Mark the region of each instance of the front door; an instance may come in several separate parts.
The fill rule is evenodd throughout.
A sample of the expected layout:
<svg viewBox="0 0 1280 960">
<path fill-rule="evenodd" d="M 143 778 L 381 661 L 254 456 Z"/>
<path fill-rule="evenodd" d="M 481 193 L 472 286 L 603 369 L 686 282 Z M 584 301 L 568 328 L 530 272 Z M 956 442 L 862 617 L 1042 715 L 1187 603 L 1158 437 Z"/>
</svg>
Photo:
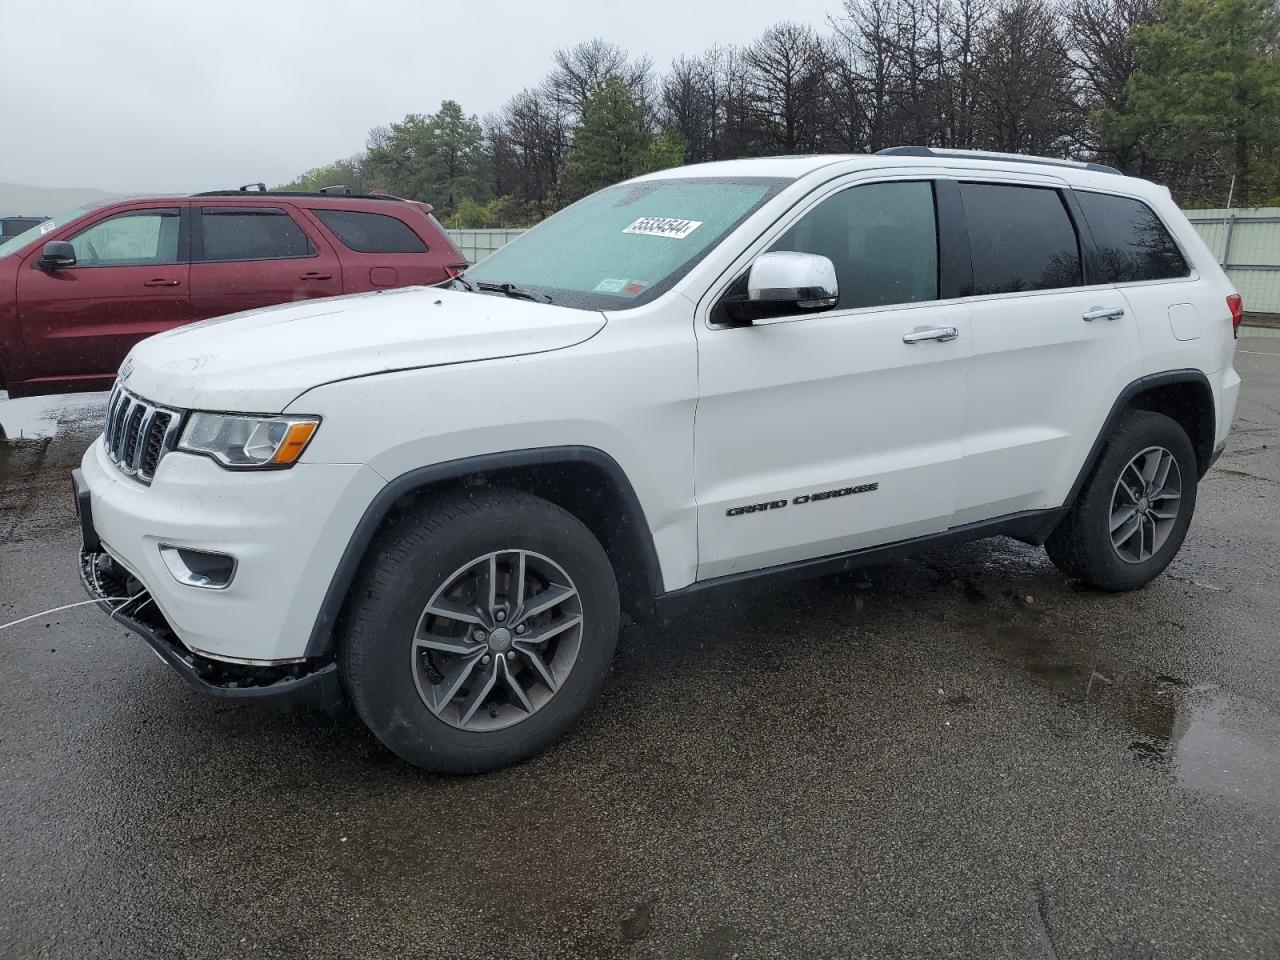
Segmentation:
<svg viewBox="0 0 1280 960">
<path fill-rule="evenodd" d="M 925 179 L 834 187 L 776 229 L 766 248 L 822 254 L 835 264 L 841 294 L 834 310 L 741 327 L 718 322 L 715 309 L 698 325 L 700 392 L 695 425 L 695 472 L 698 507 L 700 580 L 840 553 L 942 531 L 951 525 L 962 444 L 963 412 L 970 347 L 966 305 L 940 299 L 938 224 L 933 184 Z"/>
<path fill-rule="evenodd" d="M 47 272 L 34 265 L 41 252 L 38 246 L 18 271 L 17 294 L 18 320 L 30 363 L 31 378 L 69 390 L 88 385 L 107 386 L 129 350 L 142 339 L 192 320 L 183 204 L 142 206 L 108 215 L 65 236 L 50 235 L 46 239 L 67 239 L 76 251 L 76 265 Z"/>
</svg>

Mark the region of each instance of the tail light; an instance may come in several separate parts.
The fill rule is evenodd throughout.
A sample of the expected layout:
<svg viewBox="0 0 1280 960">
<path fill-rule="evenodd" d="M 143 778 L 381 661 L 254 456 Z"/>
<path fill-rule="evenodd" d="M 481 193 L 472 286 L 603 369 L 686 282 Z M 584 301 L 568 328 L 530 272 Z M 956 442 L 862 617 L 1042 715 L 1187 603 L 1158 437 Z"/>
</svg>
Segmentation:
<svg viewBox="0 0 1280 960">
<path fill-rule="evenodd" d="M 1239 294 L 1231 294 L 1226 297 L 1226 302 L 1230 310 L 1233 327 L 1233 331 L 1234 337 L 1238 339 L 1239 335 L 1239 331 L 1243 317 L 1243 308 L 1242 299 Z"/>
<path fill-rule="evenodd" d="M 453 279 L 461 275 L 467 268 L 466 264 L 460 265 L 445 265 L 444 268 L 448 279 Z"/>
</svg>

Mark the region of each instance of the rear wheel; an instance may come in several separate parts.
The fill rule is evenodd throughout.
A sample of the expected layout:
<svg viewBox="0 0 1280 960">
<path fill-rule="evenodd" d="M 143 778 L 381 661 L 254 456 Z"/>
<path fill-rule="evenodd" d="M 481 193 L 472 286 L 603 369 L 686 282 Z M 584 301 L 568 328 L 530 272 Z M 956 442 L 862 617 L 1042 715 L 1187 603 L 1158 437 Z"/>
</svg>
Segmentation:
<svg viewBox="0 0 1280 960">
<path fill-rule="evenodd" d="M 539 498 L 513 491 L 488 491 L 472 496 L 460 495 L 429 502 L 420 514 L 408 516 L 379 544 L 376 557 L 362 575 L 344 633 L 341 663 L 346 686 L 361 718 L 386 745 L 412 764 L 444 772 L 476 772 L 515 763 L 541 750 L 571 725 L 603 683 L 616 644 L 618 625 L 618 591 L 607 555 L 588 529 L 571 514 Z"/>
<path fill-rule="evenodd" d="M 1071 509 L 1045 544 L 1050 558 L 1063 572 L 1105 590 L 1122 591 L 1144 586 L 1162 572 L 1179 550 L 1193 515 L 1197 491 L 1198 467 L 1192 444 L 1180 424 L 1163 414 L 1134 410 L 1124 414 Z"/>
</svg>

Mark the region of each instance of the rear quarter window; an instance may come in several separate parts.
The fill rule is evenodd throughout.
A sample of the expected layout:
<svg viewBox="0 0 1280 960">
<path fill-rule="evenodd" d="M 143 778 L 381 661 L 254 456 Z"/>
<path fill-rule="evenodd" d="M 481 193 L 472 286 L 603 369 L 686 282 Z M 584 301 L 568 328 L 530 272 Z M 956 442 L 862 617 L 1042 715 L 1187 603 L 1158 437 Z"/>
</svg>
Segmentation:
<svg viewBox="0 0 1280 960">
<path fill-rule="evenodd" d="M 354 252 L 365 253 L 424 253 L 429 249 L 421 238 L 405 223 L 397 217 L 369 212 L 326 209 L 312 209 L 311 211 L 342 245 Z"/>
<path fill-rule="evenodd" d="M 1172 237 L 1153 210 L 1141 200 L 1114 195 L 1077 191 L 1076 196 L 1093 237 L 1097 255 L 1098 281 L 1109 283 L 1140 282 L 1184 277 L 1189 274 L 1189 267 Z"/>
</svg>

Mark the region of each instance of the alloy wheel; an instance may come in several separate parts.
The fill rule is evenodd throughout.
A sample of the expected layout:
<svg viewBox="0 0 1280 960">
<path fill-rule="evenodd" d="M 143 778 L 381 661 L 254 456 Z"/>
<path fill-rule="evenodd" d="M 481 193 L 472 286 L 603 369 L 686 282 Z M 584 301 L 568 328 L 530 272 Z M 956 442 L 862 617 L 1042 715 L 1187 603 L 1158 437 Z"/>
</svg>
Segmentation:
<svg viewBox="0 0 1280 960">
<path fill-rule="evenodd" d="M 449 725 L 469 731 L 498 730 L 522 721 L 546 705 L 565 682 L 576 661 L 581 644 L 583 624 L 581 599 L 571 577 L 551 559 L 530 551 L 513 549 L 491 552 L 458 568 L 433 595 L 419 618 L 412 644 L 412 669 L 419 696 L 430 711 Z"/>
<path fill-rule="evenodd" d="M 1120 474 L 1113 492 L 1110 516 L 1110 537 L 1113 548 L 1122 561 L 1136 564 L 1148 560 L 1163 547 L 1177 521 L 1181 502 L 1182 484 L 1180 469 L 1172 453 L 1160 446 L 1151 446 L 1136 454 Z"/>
</svg>

